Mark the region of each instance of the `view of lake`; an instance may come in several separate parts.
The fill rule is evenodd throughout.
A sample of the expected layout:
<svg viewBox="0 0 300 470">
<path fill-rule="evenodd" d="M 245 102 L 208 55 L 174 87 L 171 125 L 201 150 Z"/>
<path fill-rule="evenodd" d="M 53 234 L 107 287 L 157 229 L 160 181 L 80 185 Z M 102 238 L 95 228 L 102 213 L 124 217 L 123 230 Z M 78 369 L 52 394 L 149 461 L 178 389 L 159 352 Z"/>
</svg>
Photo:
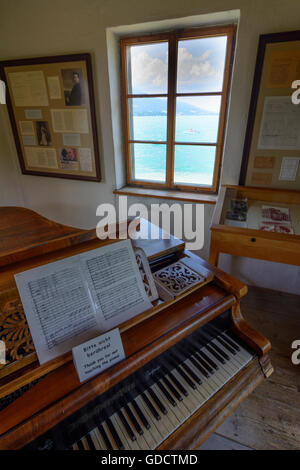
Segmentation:
<svg viewBox="0 0 300 470">
<path fill-rule="evenodd" d="M 214 146 L 175 145 L 174 183 L 181 183 L 210 186 L 212 183 L 216 147 Z M 164 182 L 166 173 L 166 144 L 142 144 L 131 144 L 131 154 L 134 158 L 135 165 L 134 170 L 134 177 L 138 180 Z M 176 133 L 175 140 L 178 142 L 190 142 L 215 143 L 217 139 L 219 114 L 202 114 L 200 115 L 177 115 L 176 120 Z M 135 116 L 133 118 L 132 139 L 137 140 L 166 141 L 166 133 L 167 117 L 161 115 L 155 116 L 151 115 Z"/>
</svg>

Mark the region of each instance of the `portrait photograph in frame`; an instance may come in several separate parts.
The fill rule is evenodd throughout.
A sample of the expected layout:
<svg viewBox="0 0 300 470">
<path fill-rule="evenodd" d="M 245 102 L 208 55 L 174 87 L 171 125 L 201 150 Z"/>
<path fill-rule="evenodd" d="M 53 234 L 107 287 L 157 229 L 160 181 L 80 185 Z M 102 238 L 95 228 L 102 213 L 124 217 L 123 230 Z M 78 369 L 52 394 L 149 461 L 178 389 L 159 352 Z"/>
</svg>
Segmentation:
<svg viewBox="0 0 300 470">
<path fill-rule="evenodd" d="M 101 181 L 99 154 L 91 59 L 89 53 L 36 58 L 9 60 L 0 62 L 1 79 L 6 83 L 7 91 L 7 106 L 22 174 L 94 181 Z"/>
</svg>

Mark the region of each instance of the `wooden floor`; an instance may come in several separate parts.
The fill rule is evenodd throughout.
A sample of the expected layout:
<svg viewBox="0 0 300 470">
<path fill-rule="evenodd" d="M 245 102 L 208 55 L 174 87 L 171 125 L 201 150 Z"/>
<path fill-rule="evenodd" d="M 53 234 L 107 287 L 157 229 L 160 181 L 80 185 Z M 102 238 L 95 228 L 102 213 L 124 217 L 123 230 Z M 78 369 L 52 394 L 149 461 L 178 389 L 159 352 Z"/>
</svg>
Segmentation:
<svg viewBox="0 0 300 470">
<path fill-rule="evenodd" d="M 260 385 L 218 429 L 202 446 L 201 450 L 212 450 L 231 449 L 235 450 L 268 449 L 289 449 L 293 450 L 300 449 L 300 365 L 296 366 L 291 363 L 291 343 L 296 339 L 300 339 L 300 296 L 251 287 L 248 294 L 242 301 L 242 311 L 247 321 L 265 335 L 272 343 L 271 359 L 275 370 L 274 374 Z"/>
</svg>

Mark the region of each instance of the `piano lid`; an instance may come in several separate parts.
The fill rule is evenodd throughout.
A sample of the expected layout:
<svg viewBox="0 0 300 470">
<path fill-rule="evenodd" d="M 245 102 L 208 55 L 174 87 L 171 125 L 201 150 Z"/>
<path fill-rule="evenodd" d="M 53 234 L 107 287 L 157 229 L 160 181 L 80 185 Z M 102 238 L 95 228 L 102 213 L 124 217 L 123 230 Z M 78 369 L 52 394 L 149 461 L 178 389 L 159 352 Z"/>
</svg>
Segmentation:
<svg viewBox="0 0 300 470">
<path fill-rule="evenodd" d="M 18 207 L 0 207 L 0 267 L 8 265 L 15 262 L 27 259 L 75 244 L 78 244 L 87 241 L 97 239 L 96 233 L 95 229 L 89 230 L 80 229 L 60 224 L 50 220 L 29 209 Z"/>
<path fill-rule="evenodd" d="M 81 229 L 61 224 L 48 219 L 29 209 L 18 207 L 0 207 L 0 267 L 48 253 L 90 241 L 99 241 L 99 245 L 103 243 L 98 238 L 95 229 Z M 140 219 L 140 223 L 148 226 L 149 240 L 138 240 L 134 241 L 134 245 L 143 249 L 148 258 L 152 259 L 172 252 L 184 249 L 184 242 L 171 235 L 169 239 L 163 239 L 163 231 L 159 228 L 159 239 L 151 240 L 151 230 L 152 224 L 144 219 Z"/>
</svg>

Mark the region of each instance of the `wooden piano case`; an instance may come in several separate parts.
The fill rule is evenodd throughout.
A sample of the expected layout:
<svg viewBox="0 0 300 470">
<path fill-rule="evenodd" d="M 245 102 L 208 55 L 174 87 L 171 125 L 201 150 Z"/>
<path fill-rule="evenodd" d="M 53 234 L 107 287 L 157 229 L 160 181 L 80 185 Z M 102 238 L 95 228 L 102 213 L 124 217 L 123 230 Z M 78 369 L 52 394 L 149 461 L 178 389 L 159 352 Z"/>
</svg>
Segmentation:
<svg viewBox="0 0 300 470">
<path fill-rule="evenodd" d="M 184 249 L 184 243 L 172 237 L 170 240 L 139 241 L 138 245 L 143 248 L 153 266 L 163 265 L 175 259 L 182 260 L 204 274 L 205 281 L 189 289 L 175 299 L 154 304 L 152 309 L 121 325 L 120 330 L 125 352 L 126 359 L 92 379 L 80 384 L 69 353 L 46 364 L 39 366 L 14 280 L 15 273 L 88 250 L 93 249 L 111 241 L 99 241 L 94 230 L 82 230 L 57 224 L 27 209 L 15 208 L 0 208 L 1 229 L 0 266 L 0 338 L 9 343 L 9 363 L 0 369 L 0 400 L 6 404 L 0 412 L 0 449 L 20 449 L 102 394 L 150 361 L 225 311 L 230 310 L 232 325 L 237 335 L 258 354 L 255 358 L 160 445 L 159 449 L 193 449 L 198 447 L 255 388 L 259 383 L 273 371 L 268 354 L 271 343 L 246 323 L 240 311 L 240 299 L 248 292 L 245 285 Z"/>
</svg>

